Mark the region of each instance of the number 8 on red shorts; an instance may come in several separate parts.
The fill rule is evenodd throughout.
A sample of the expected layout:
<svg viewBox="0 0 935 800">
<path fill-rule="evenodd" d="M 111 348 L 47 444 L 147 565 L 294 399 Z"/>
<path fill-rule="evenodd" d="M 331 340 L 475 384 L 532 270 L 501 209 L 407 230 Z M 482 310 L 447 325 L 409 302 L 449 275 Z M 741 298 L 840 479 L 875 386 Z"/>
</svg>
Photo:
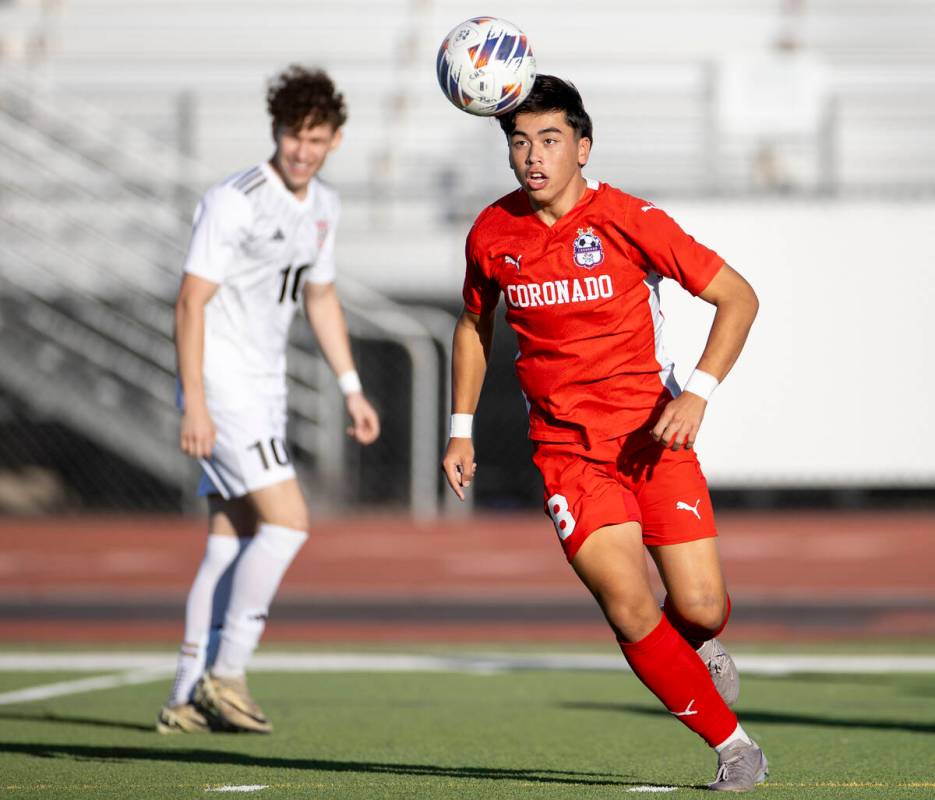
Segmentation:
<svg viewBox="0 0 935 800">
<path fill-rule="evenodd" d="M 644 429 L 619 438 L 597 443 L 589 449 L 578 443 L 537 443 L 533 459 L 544 480 L 544 509 L 551 518 L 566 556 L 570 562 L 589 535 L 602 527 L 634 521 L 641 524 L 644 543 L 649 546 L 681 543 L 717 535 L 707 484 L 693 449 L 673 451 L 660 446 Z"/>
</svg>

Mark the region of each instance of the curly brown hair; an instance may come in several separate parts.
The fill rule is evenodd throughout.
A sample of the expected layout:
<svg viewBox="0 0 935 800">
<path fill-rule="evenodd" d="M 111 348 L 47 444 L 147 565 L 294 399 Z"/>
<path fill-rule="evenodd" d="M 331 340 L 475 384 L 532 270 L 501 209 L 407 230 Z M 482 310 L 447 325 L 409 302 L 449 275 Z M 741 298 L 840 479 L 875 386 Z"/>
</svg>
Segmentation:
<svg viewBox="0 0 935 800">
<path fill-rule="evenodd" d="M 276 128 L 282 126 L 294 132 L 306 127 L 313 127 L 327 122 L 336 131 L 346 122 L 347 112 L 342 93 L 336 91 L 333 81 L 323 70 L 306 68 L 297 64 L 292 64 L 276 77 L 270 80 L 267 95 L 267 108 Z"/>
</svg>

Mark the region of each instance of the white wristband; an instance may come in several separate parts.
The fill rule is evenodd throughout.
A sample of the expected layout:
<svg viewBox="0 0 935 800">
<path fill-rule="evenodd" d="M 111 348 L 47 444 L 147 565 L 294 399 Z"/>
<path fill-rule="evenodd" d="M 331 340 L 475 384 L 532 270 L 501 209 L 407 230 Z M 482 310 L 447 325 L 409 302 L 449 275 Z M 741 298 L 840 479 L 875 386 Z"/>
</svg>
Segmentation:
<svg viewBox="0 0 935 800">
<path fill-rule="evenodd" d="M 362 392 L 362 385 L 358 374 L 356 370 L 350 370 L 343 373 L 337 377 L 338 384 L 342 392 L 345 396 L 356 393 Z"/>
<path fill-rule="evenodd" d="M 720 383 L 713 375 L 695 368 L 690 376 L 682 391 L 690 392 L 699 396 L 707 401 Z"/>
<path fill-rule="evenodd" d="M 466 438 L 470 439 L 472 436 L 472 430 L 473 414 L 456 413 L 451 415 L 450 430 L 450 438 Z"/>
</svg>

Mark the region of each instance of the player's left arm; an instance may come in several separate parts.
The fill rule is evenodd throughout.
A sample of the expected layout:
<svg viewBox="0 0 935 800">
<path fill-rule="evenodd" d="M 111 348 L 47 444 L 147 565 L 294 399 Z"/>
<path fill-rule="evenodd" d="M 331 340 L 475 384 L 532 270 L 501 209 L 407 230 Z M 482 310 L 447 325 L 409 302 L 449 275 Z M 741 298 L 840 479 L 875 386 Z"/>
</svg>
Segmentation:
<svg viewBox="0 0 935 800">
<path fill-rule="evenodd" d="M 303 295 L 306 316 L 327 362 L 337 377 L 356 372 L 345 316 L 334 283 L 315 283 L 310 281 L 305 284 Z M 378 438 L 380 433 L 379 416 L 359 387 L 345 392 L 346 407 L 352 421 L 352 426 L 348 428 L 348 434 L 362 444 L 370 444 Z"/>
<path fill-rule="evenodd" d="M 752 287 L 740 274 L 725 263 L 699 296 L 717 308 L 704 350 L 696 368 L 713 376 L 719 382 L 725 378 L 739 356 L 758 310 L 758 300 Z M 652 437 L 675 450 L 693 447 L 707 406 L 707 400 L 687 389 L 668 404 L 652 431 Z"/>
</svg>

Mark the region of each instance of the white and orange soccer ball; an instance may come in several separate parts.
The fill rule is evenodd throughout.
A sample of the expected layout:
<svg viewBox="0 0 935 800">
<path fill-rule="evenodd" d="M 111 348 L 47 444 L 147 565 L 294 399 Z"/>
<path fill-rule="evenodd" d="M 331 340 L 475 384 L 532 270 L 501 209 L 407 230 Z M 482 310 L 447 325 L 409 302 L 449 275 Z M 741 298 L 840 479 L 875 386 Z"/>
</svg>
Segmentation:
<svg viewBox="0 0 935 800">
<path fill-rule="evenodd" d="M 518 106 L 531 91 L 536 75 L 536 62 L 526 35 L 514 25 L 502 19 L 491 17 L 474 17 L 456 26 L 444 39 L 439 49 L 436 63 L 439 85 L 446 96 L 458 109 L 480 116 L 493 116 L 509 112 Z"/>
</svg>

